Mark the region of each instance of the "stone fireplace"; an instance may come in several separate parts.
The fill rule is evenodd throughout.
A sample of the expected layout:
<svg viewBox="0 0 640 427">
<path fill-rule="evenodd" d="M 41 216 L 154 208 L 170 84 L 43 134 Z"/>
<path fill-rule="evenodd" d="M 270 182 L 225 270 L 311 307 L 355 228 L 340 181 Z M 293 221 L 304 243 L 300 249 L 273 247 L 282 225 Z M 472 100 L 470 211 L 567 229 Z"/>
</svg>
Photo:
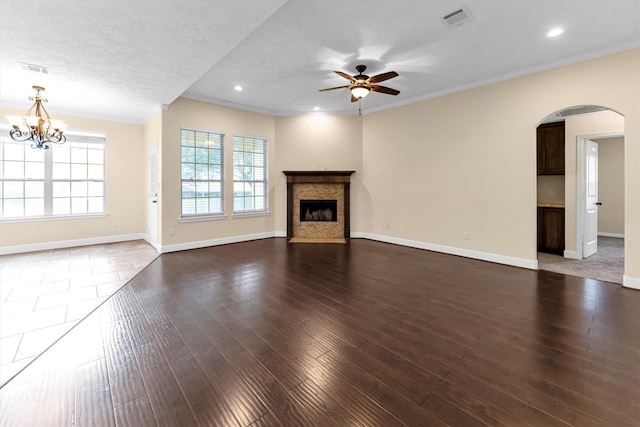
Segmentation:
<svg viewBox="0 0 640 427">
<path fill-rule="evenodd" d="M 287 178 L 287 238 L 291 241 L 322 241 L 343 240 L 350 237 L 350 177 L 355 171 L 283 171 Z"/>
</svg>

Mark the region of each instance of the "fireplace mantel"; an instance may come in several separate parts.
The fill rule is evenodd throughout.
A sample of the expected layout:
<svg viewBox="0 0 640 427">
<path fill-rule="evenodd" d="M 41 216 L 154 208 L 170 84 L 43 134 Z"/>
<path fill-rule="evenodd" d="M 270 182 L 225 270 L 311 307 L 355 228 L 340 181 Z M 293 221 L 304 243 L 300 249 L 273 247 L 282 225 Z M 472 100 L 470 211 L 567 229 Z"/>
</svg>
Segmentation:
<svg viewBox="0 0 640 427">
<path fill-rule="evenodd" d="M 350 238 L 350 176 L 356 171 L 283 171 L 287 178 L 287 238 L 298 237 L 294 235 L 294 185 L 315 184 L 341 184 L 343 189 L 343 198 L 342 202 L 344 207 L 343 220 L 343 235 L 345 239 Z"/>
<path fill-rule="evenodd" d="M 282 171 L 287 177 L 287 183 L 337 183 L 350 182 L 350 176 L 356 171 L 321 171 Z"/>
</svg>

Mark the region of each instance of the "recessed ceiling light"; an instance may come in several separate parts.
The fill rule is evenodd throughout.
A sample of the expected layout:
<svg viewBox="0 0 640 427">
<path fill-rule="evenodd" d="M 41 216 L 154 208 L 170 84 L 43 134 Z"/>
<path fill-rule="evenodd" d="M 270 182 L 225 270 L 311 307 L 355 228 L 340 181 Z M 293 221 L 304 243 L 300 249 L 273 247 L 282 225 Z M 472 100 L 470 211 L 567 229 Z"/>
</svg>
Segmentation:
<svg viewBox="0 0 640 427">
<path fill-rule="evenodd" d="M 560 28 L 554 28 L 547 33 L 547 37 L 552 38 L 552 37 L 556 37 L 564 33 L 564 29 Z"/>
<path fill-rule="evenodd" d="M 314 111 L 320 111 L 320 107 L 319 106 L 315 106 L 314 109 Z"/>
<path fill-rule="evenodd" d="M 238 85 L 237 85 L 233 88 L 237 91 L 241 91 L 243 90 L 242 86 Z"/>
</svg>

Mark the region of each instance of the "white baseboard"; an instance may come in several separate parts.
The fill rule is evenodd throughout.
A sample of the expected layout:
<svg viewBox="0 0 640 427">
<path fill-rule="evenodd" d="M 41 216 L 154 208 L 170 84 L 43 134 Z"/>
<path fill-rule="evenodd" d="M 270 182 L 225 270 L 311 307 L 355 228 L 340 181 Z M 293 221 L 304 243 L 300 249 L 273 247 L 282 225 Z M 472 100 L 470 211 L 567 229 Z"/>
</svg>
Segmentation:
<svg viewBox="0 0 640 427">
<path fill-rule="evenodd" d="M 351 233 L 351 237 L 356 238 L 362 238 L 400 245 L 460 256 L 502 264 L 534 270 L 538 270 L 538 261 L 505 256 L 496 254 L 477 251 L 454 247 L 391 237 L 366 233 Z"/>
<path fill-rule="evenodd" d="M 602 232 L 598 232 L 597 236 L 607 237 L 620 238 L 624 238 L 624 234 L 608 233 Z"/>
<path fill-rule="evenodd" d="M 256 240 L 274 237 L 278 237 L 275 232 L 268 232 L 264 233 L 261 233 L 249 235 L 238 236 L 190 242 L 161 246 L 160 253 L 165 253 L 215 246 L 234 243 L 238 243 L 247 241 Z"/>
<path fill-rule="evenodd" d="M 640 278 L 631 277 L 629 276 L 623 275 L 623 286 L 629 288 L 640 290 Z"/>
<path fill-rule="evenodd" d="M 148 238 L 146 234 L 142 233 L 134 234 L 108 236 L 80 239 L 48 242 L 20 245 L 0 247 L 0 255 L 4 255 L 37 251 L 49 250 L 66 248 L 102 244 L 115 243 L 120 242 L 138 240 L 147 240 Z"/>
<path fill-rule="evenodd" d="M 563 256 L 565 257 L 563 258 L 578 260 L 582 259 L 580 256 L 579 257 L 576 251 L 574 251 L 564 250 Z"/>
</svg>

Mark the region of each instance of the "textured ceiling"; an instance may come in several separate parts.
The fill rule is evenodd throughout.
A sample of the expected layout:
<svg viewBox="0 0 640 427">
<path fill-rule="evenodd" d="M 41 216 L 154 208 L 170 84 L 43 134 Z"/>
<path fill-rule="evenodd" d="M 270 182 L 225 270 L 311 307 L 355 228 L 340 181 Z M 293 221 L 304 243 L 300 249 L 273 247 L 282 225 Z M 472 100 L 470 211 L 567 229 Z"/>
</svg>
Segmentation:
<svg viewBox="0 0 640 427">
<path fill-rule="evenodd" d="M 183 1 L 113 0 L 106 2 L 71 0 L 0 0 L 0 105 L 27 109 L 33 83 L 46 87 L 49 111 L 143 124 L 161 106 L 183 96 L 276 115 L 303 114 L 318 106 L 323 111 L 339 114 L 358 114 L 358 104 L 350 102 L 347 90 L 318 93 L 318 89 L 349 83 L 331 71 L 339 70 L 356 75 L 355 65 L 367 64 L 369 76 L 394 69 L 401 75 L 382 84 L 402 91 L 397 97 L 374 92 L 360 102 L 364 114 L 446 93 L 640 46 L 640 0 L 540 0 L 524 2 L 509 0 L 398 0 L 394 1 L 284 0 Z M 463 25 L 450 30 L 441 18 L 463 6 L 473 18 Z M 47 76 L 19 69 L 16 61 L 48 67 L 52 73 Z M 566 33 L 550 40 L 545 34 L 554 26 L 562 26 Z M 245 88 L 240 92 L 233 89 L 236 84 Z"/>
</svg>

